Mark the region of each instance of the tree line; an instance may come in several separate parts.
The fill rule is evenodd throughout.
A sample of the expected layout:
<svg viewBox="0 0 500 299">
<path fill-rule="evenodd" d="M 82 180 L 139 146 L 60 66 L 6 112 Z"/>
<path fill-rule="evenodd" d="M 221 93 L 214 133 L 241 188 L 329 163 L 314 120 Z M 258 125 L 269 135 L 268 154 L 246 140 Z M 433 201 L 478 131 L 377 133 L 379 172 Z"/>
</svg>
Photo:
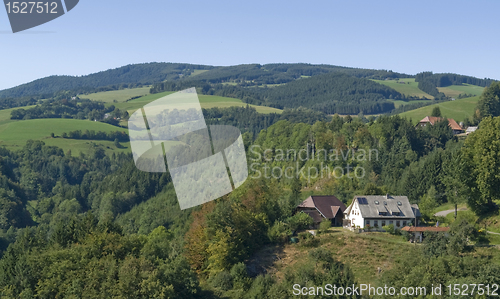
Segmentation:
<svg viewBox="0 0 500 299">
<path fill-rule="evenodd" d="M 21 120 L 47 118 L 62 118 L 85 119 L 101 121 L 115 125 L 119 123 L 119 118 L 128 118 L 128 111 L 122 111 L 112 105 L 107 107 L 102 103 L 84 99 L 70 100 L 64 99 L 60 100 L 52 99 L 43 102 L 42 104 L 35 107 L 25 109 L 22 108 L 11 111 L 11 119 Z"/>
<path fill-rule="evenodd" d="M 129 137 L 127 133 L 123 131 L 113 131 L 109 132 L 90 130 L 74 130 L 76 131 L 71 131 L 67 133 L 63 132 L 61 135 L 62 138 L 74 139 L 93 140 L 104 140 L 113 141 L 117 140 L 120 142 L 130 142 Z M 56 135 L 51 137 L 57 137 Z"/>
</svg>

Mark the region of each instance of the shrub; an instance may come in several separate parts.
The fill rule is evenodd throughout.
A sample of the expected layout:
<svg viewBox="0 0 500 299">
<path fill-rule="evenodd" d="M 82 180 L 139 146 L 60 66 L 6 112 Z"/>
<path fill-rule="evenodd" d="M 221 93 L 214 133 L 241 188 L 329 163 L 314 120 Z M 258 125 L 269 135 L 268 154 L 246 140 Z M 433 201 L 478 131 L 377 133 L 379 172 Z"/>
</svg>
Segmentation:
<svg viewBox="0 0 500 299">
<path fill-rule="evenodd" d="M 311 233 L 307 232 L 302 232 L 298 234 L 299 241 L 300 240 L 306 240 L 314 237 L 313 236 Z"/>
<path fill-rule="evenodd" d="M 319 229 L 321 232 L 325 232 L 328 231 L 329 228 L 331 228 L 331 221 L 328 219 L 324 219 L 320 224 Z"/>
<path fill-rule="evenodd" d="M 314 237 L 305 240 L 299 243 L 300 244 L 304 247 L 316 247 L 320 245 L 320 239 L 313 236 Z"/>
<path fill-rule="evenodd" d="M 298 234 L 299 240 L 300 240 L 299 244 L 302 246 L 307 247 L 317 247 L 320 243 L 320 239 L 313 236 L 311 233 L 307 232 L 303 232 Z"/>
<path fill-rule="evenodd" d="M 289 218 L 288 217 L 286 221 L 290 227 L 291 230 L 294 231 L 304 229 L 306 229 L 313 225 L 313 220 L 310 216 L 305 213 L 301 212 L 300 212 Z"/>
<path fill-rule="evenodd" d="M 250 286 L 251 282 L 251 280 L 248 276 L 246 265 L 242 262 L 239 263 L 234 265 L 231 269 L 230 273 L 232 278 L 233 284 L 233 288 L 236 289 L 246 289 Z"/>
<path fill-rule="evenodd" d="M 318 262 L 323 262 L 329 264 L 333 263 L 333 260 L 332 253 L 326 249 L 322 248 L 318 248 L 309 252 L 309 256 L 313 261 Z"/>
<path fill-rule="evenodd" d="M 217 274 L 209 279 L 209 282 L 212 287 L 222 289 L 220 290 L 227 291 L 233 288 L 233 279 L 231 275 L 228 271 L 222 271 Z"/>
<path fill-rule="evenodd" d="M 288 225 L 280 221 L 276 221 L 274 225 L 268 230 L 268 236 L 271 242 L 279 243 L 283 243 L 287 241 L 288 239 L 292 234 L 292 233 Z"/>
<path fill-rule="evenodd" d="M 406 241 L 409 241 L 411 237 L 411 234 L 409 232 L 405 231 L 401 231 L 401 234 Z"/>
<path fill-rule="evenodd" d="M 383 229 L 387 232 L 393 235 L 395 234 L 395 232 L 394 225 L 392 224 L 388 224 L 390 225 L 383 226 Z"/>
</svg>

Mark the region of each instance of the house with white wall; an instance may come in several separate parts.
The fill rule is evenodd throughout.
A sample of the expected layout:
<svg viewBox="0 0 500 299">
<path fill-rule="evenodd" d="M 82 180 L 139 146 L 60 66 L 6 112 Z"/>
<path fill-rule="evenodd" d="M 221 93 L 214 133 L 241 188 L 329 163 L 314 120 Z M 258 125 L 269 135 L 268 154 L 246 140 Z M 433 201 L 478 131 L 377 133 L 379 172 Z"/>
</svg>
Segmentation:
<svg viewBox="0 0 500 299">
<path fill-rule="evenodd" d="M 417 204 L 411 205 L 406 196 L 392 196 L 388 195 L 365 195 L 355 196 L 352 202 L 344 212 L 344 221 L 343 226 L 347 228 L 361 228 L 365 229 L 370 228 L 381 230 L 383 226 L 393 224 L 397 230 L 409 225 L 417 226 L 420 213 Z"/>
</svg>

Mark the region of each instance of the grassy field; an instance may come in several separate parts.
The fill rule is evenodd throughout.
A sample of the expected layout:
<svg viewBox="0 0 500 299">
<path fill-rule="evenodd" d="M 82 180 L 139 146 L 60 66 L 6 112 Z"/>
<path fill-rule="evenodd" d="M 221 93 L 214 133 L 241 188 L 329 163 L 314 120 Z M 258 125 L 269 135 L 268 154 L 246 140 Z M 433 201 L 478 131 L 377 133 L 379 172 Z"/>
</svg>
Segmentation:
<svg viewBox="0 0 500 299">
<path fill-rule="evenodd" d="M 113 103 L 114 101 L 119 102 L 123 102 L 131 98 L 138 96 L 143 96 L 149 94 L 150 87 L 143 87 L 141 88 L 127 89 L 111 91 L 102 92 L 94 93 L 86 95 L 79 95 L 80 98 L 85 99 L 89 99 L 95 101 L 99 101 L 109 103 Z"/>
<path fill-rule="evenodd" d="M 427 106 L 413 110 L 401 113 L 400 116 L 405 117 L 409 119 L 411 118 L 414 124 L 415 124 L 426 116 L 430 116 L 434 107 L 438 106 L 440 108 L 442 115 L 447 117 L 452 118 L 458 122 L 462 121 L 472 116 L 475 110 L 476 105 L 479 100 L 479 96 L 474 97 L 462 99 L 453 101 L 449 101 L 442 103 Z"/>
<path fill-rule="evenodd" d="M 192 74 L 191 72 L 190 78 L 191 77 L 207 72 L 209 70 L 194 70 Z"/>
<path fill-rule="evenodd" d="M 16 121 L 10 119 L 11 115 L 11 111 L 18 109 L 28 109 L 36 106 L 34 106 L 34 105 L 32 106 L 27 106 L 14 108 L 8 109 L 0 110 L 0 125 L 1 125 L 8 123 Z"/>
<path fill-rule="evenodd" d="M 369 283 L 378 285 L 380 275 L 378 271 L 379 266 L 383 272 L 392 268 L 396 258 L 406 255 L 410 246 L 416 246 L 405 241 L 402 236 L 396 236 L 385 233 L 378 232 L 357 234 L 342 228 L 332 228 L 325 234 L 319 235 L 321 242 L 320 246 L 332 252 L 334 258 L 344 263 L 349 264 L 354 273 L 355 277 L 362 283 Z M 311 248 L 303 248 L 300 244 L 287 244 L 278 250 L 280 258 L 271 265 L 267 267 L 269 273 L 273 273 L 279 278 L 283 276 L 287 269 L 294 267 L 302 263 L 307 262 L 307 257 Z M 270 256 L 269 252 L 264 254 Z"/>
<path fill-rule="evenodd" d="M 130 147 L 128 143 L 122 143 L 122 148 L 117 148 L 112 141 L 72 140 L 74 139 L 52 138 L 50 136 L 52 132 L 58 137 L 64 132 L 68 132 L 76 130 L 90 130 L 110 132 L 111 131 L 127 131 L 125 129 L 99 122 L 94 122 L 86 120 L 64 119 L 35 119 L 33 120 L 13 121 L 0 125 L 0 146 L 4 146 L 9 149 L 14 150 L 20 149 L 25 145 L 27 140 L 41 140 L 48 145 L 61 147 L 65 151 L 71 149 L 73 155 L 77 155 L 82 151 L 87 151 L 91 145 L 91 142 L 102 144 L 108 153 L 115 151 L 130 152 Z"/>
<path fill-rule="evenodd" d="M 431 100 L 417 100 L 411 101 L 393 100 L 389 100 L 387 101 L 393 102 L 396 108 L 406 105 L 416 103 L 420 103 L 431 102 Z"/>
<path fill-rule="evenodd" d="M 238 99 L 225 97 L 206 95 L 198 95 L 200 101 L 201 107 L 206 109 L 211 108 L 217 107 L 224 108 L 234 106 L 238 106 L 243 107 L 247 105 L 247 104 Z M 123 110 L 127 110 L 131 114 L 136 110 L 153 101 L 170 94 L 175 93 L 170 91 L 156 94 L 151 94 L 131 101 L 119 103 L 112 103 L 117 107 Z M 282 110 L 274 108 L 262 106 L 250 105 L 252 107 L 256 108 L 257 111 L 261 113 L 281 113 Z"/>
<path fill-rule="evenodd" d="M 460 85 L 454 85 L 446 87 L 439 87 L 438 90 L 443 93 L 447 96 L 452 97 L 459 97 L 457 96 L 464 93 L 471 94 L 477 96 L 481 95 L 484 89 L 484 87 L 477 86 L 468 84 L 464 84 Z"/>
<path fill-rule="evenodd" d="M 418 84 L 414 78 L 407 78 L 405 79 L 399 79 L 399 81 L 393 80 L 372 80 L 374 81 L 392 88 L 401 93 L 407 96 L 412 96 L 422 98 L 434 99 L 434 97 L 426 93 L 418 88 Z M 397 82 L 403 82 L 406 84 L 399 83 Z"/>
</svg>

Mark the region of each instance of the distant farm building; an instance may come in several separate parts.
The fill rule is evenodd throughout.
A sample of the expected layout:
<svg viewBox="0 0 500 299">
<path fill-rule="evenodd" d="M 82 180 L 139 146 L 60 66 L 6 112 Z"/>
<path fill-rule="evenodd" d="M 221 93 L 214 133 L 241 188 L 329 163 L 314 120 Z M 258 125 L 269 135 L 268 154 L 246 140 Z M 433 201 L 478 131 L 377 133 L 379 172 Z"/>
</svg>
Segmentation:
<svg viewBox="0 0 500 299">
<path fill-rule="evenodd" d="M 419 122 L 416 127 L 426 127 L 428 124 L 433 125 L 438 122 L 443 120 L 443 118 L 439 117 L 427 116 Z M 448 124 L 451 129 L 452 129 L 454 134 L 458 134 L 463 133 L 464 129 L 453 119 L 452 118 L 448 118 Z"/>
</svg>

